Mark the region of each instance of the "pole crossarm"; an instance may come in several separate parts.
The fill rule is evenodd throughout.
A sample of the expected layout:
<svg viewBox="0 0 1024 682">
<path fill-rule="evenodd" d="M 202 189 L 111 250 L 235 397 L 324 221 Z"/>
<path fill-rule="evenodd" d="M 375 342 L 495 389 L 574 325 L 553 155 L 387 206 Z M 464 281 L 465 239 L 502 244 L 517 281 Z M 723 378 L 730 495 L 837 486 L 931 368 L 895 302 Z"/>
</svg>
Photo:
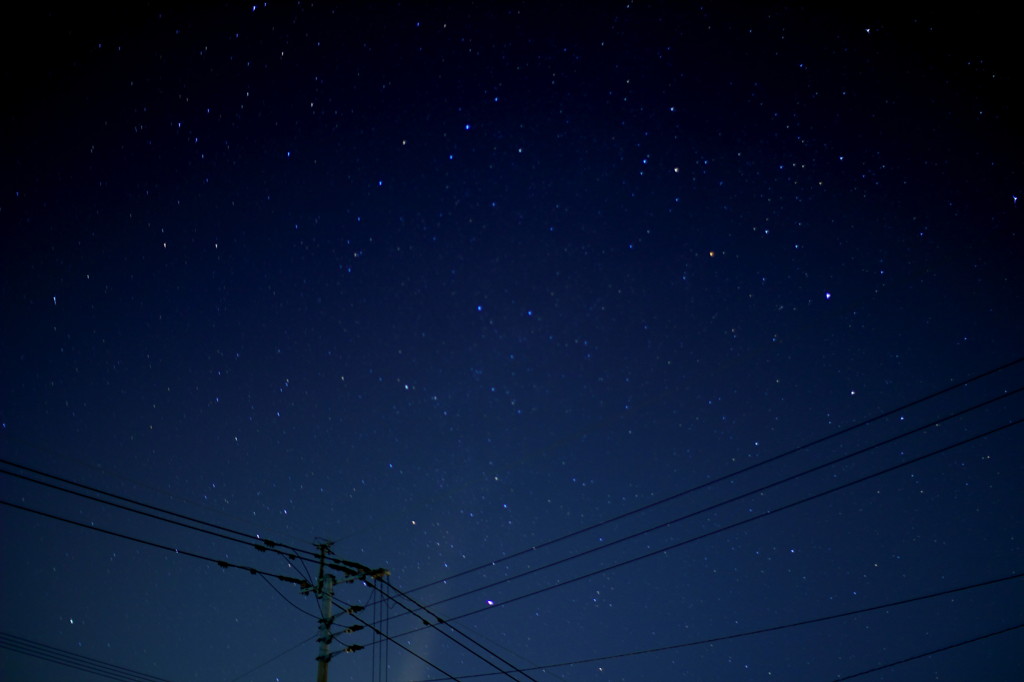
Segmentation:
<svg viewBox="0 0 1024 682">
<path fill-rule="evenodd" d="M 374 569 L 357 562 L 334 558 L 331 550 L 332 542 L 325 541 L 314 544 L 318 551 L 319 570 L 315 585 L 296 579 L 292 580 L 300 585 L 302 594 L 314 594 L 320 605 L 320 614 L 317 639 L 319 651 L 316 657 L 317 667 L 317 682 L 327 682 L 328 664 L 334 656 L 343 653 L 352 653 L 362 650 L 364 646 L 339 642 L 344 648 L 329 652 L 329 647 L 338 635 L 350 634 L 364 629 L 365 625 L 350 625 L 337 632 L 330 632 L 338 614 L 353 615 L 364 609 L 362 606 L 352 605 L 343 609 L 337 614 L 332 614 L 332 608 L 335 585 L 339 583 L 367 582 L 380 579 L 391 574 L 387 568 Z"/>
</svg>

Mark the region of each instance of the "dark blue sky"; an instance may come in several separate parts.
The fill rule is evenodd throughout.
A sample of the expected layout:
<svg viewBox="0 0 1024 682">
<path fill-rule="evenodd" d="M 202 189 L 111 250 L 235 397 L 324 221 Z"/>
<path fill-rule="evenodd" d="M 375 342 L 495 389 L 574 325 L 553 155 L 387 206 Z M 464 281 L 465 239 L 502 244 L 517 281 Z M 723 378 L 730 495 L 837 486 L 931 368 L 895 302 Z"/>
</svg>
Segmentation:
<svg viewBox="0 0 1024 682">
<path fill-rule="evenodd" d="M 24 654 L 26 647 L 51 647 L 169 680 L 313 680 L 316 624 L 316 604 L 293 584 L 260 576 L 71 525 L 70 520 L 277 575 L 303 576 L 282 557 L 43 487 L 21 465 L 207 522 L 311 550 L 316 537 L 332 539 L 337 557 L 391 570 L 391 583 L 472 638 L 521 670 L 483 680 L 836 680 L 1020 625 L 1024 599 L 1019 579 L 798 627 L 612 660 L 567 663 L 773 628 L 1011 577 L 1023 569 L 1020 430 L 1020 418 L 1024 365 L 1014 365 L 910 408 L 896 409 L 1022 356 L 1021 141 L 1020 76 L 1007 17 L 983 4 L 952 12 L 654 3 L 565 8 L 525 2 L 425 10 L 413 5 L 272 3 L 189 9 L 141 3 L 128 10 L 28 10 L 5 24 L 0 345 L 3 558 L 2 677 L 17 680 L 102 679 Z M 495 669 L 391 605 L 389 681 L 465 678 Z M 864 675 L 869 680 L 1020 679 L 1020 629 Z M 331 680 L 378 680 L 381 650 L 335 657 Z M 362 584 L 339 587 L 338 599 L 363 605 L 376 593 Z M 859 450 L 936 422 L 933 427 L 856 455 Z M 524 554 L 517 553 L 612 519 L 618 519 Z M 836 437 L 776 460 L 764 461 L 835 433 Z M 839 431 L 892 410 L 894 414 L 844 434 Z M 365 630 L 345 643 L 371 644 Z"/>
</svg>

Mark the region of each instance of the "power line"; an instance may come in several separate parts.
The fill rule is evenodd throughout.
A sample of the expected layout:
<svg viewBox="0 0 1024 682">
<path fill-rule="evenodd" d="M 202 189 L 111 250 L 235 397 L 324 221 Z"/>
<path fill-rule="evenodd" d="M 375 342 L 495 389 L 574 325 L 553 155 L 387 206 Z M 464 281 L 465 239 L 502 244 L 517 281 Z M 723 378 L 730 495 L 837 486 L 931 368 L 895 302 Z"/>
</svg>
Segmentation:
<svg viewBox="0 0 1024 682">
<path fill-rule="evenodd" d="M 437 626 L 445 621 L 401 590 L 388 583 L 389 587 L 416 606 L 418 610 L 423 610 L 437 621 L 433 623 L 421 618 L 423 624 L 434 628 L 448 639 L 508 677 L 515 680 L 508 671 L 502 671 L 497 665 L 447 633 L 441 628 Z M 490 649 L 459 630 L 450 624 L 445 623 L 453 631 L 509 667 L 512 671 L 520 674 L 533 682 L 538 682 L 537 680 L 511 663 Z M 416 612 L 392 596 L 385 593 L 372 581 L 367 581 L 368 585 L 406 610 L 409 614 L 416 615 Z"/>
<path fill-rule="evenodd" d="M 258 551 L 273 551 L 297 560 L 301 554 L 307 554 L 309 559 L 315 558 L 315 554 L 311 551 L 266 539 L 259 536 L 240 531 L 156 506 L 81 483 L 15 462 L 5 459 L 0 459 L 0 463 L 17 468 L 30 473 L 67 484 L 146 509 L 245 538 L 256 543 L 250 543 L 231 537 L 145 512 L 140 509 L 135 509 L 42 481 L 9 471 L 0 471 L 0 473 L 20 478 L 27 481 L 125 510 L 162 521 L 233 541 L 254 545 Z M 277 547 L 284 547 L 295 553 L 295 555 L 279 551 Z"/>
<path fill-rule="evenodd" d="M 309 585 L 305 580 L 276 574 L 251 567 L 240 565 L 153 542 L 96 526 L 72 520 L 5 500 L 0 500 L 0 504 L 80 527 L 174 553 L 191 557 L 216 564 L 223 568 L 234 568 L 245 570 L 254 575 L 261 575 L 305 587 Z"/>
<path fill-rule="evenodd" d="M 264 576 L 260 575 L 261 578 L 287 603 L 295 609 L 307 616 L 308 616 L 316 620 L 320 619 L 317 615 L 307 611 L 294 603 L 286 596 L 272 583 Z"/>
<path fill-rule="evenodd" d="M 105 477 L 111 478 L 154 493 L 183 504 L 198 508 L 239 523 L 250 524 L 254 523 L 251 518 L 237 517 L 227 513 L 223 510 L 190 498 L 174 495 L 163 488 L 150 485 L 146 483 L 118 473 L 95 463 L 80 459 L 53 448 L 19 436 L 14 433 L 8 428 L 2 431 L 4 437 L 34 451 L 38 454 L 43 454 L 63 460 L 79 466 L 86 467 Z M 299 542 L 304 542 L 304 539 L 293 536 L 279 529 L 274 532 L 275 537 L 281 536 L 290 537 Z M 292 547 L 282 544 L 281 546 Z"/>
<path fill-rule="evenodd" d="M 673 519 L 614 540 L 528 570 L 437 601 L 428 606 L 432 607 L 471 595 L 568 562 L 609 548 L 652 532 L 709 512 L 747 497 L 761 493 L 809 474 L 834 465 L 860 455 L 871 450 L 891 443 L 976 410 L 1013 396 L 1024 391 L 1024 387 L 1018 388 L 936 420 L 931 420 L 922 425 L 900 434 L 773 482 L 702 508 Z"/>
<path fill-rule="evenodd" d="M 211 530 L 128 506 L 14 472 L 0 469 L 0 474 L 4 474 L 36 484 L 180 527 L 247 545 L 261 552 L 272 552 L 288 559 L 288 565 L 299 573 L 300 578 L 294 578 L 210 557 L 77 521 L 9 501 L 0 500 L 0 504 L 130 541 L 215 563 L 222 568 L 238 568 L 260 577 L 291 606 L 306 615 L 319 619 L 292 602 L 269 581 L 268 577 L 298 585 L 303 589 L 311 586 L 305 560 L 300 554 L 312 554 L 308 551 L 293 547 L 295 554 L 278 549 L 278 544 L 273 541 L 200 520 L 76 482 L 7 460 L 0 460 L 5 464 L 23 469 L 39 476 L 50 478 L 103 495 L 142 507 L 256 540 L 263 544 L 252 543 Z M 359 564 L 341 559 L 333 559 L 323 565 L 344 574 L 344 582 L 350 582 L 359 577 L 365 578 L 370 569 Z"/>
<path fill-rule="evenodd" d="M 915 660 L 953 649 L 959 647 L 1016 630 L 1024 627 L 1023 623 L 948 645 L 939 648 L 866 670 L 850 675 L 836 678 L 836 682 L 841 682 L 900 665 Z"/>
<path fill-rule="evenodd" d="M 181 527 L 249 546 L 260 551 L 269 551 L 280 554 L 288 559 L 300 562 L 300 566 L 304 569 L 303 559 L 293 554 L 288 554 L 262 544 L 253 544 L 245 540 L 229 536 L 219 532 L 209 530 L 171 519 L 167 519 L 151 513 L 99 498 L 84 493 L 43 481 L 36 480 L 18 473 L 4 470 L 0 470 L 0 474 L 12 476 L 26 481 L 97 502 Z M 302 613 L 315 619 L 317 616 L 306 611 L 292 602 L 273 585 L 262 573 L 260 577 L 288 604 Z M 102 494 L 113 495 L 93 488 L 89 488 Z M 149 507 L 150 506 L 133 500 L 133 504 L 138 504 Z M 76 485 L 80 484 L 60 479 Z M 309 579 L 307 571 L 304 576 Z M 174 513 L 165 510 L 164 513 Z"/>
<path fill-rule="evenodd" d="M 246 540 L 171 519 L 164 518 L 159 515 L 93 496 L 85 493 L 44 481 L 37 480 L 25 475 L 10 471 L 0 469 L 0 474 L 13 477 L 79 497 L 170 524 L 237 543 L 239 543 L 263 552 L 268 551 L 281 554 L 290 559 L 299 560 L 299 556 L 284 553 L 264 544 L 255 544 Z M 132 501 L 132 503 L 147 506 L 142 503 Z M 164 513 L 173 513 L 165 511 Z"/>
<path fill-rule="evenodd" d="M 495 605 L 505 605 L 531 597 L 647 559 L 692 543 L 744 525 L 782 511 L 787 510 L 924 460 L 942 453 L 981 439 L 993 434 L 1024 423 L 1024 418 L 1020 418 L 957 442 L 904 461 L 875 472 L 752 516 L 698 535 L 594 571 L 589 572 L 503 601 Z M 494 606 L 489 605 L 454 617 L 448 618 L 446 622 L 462 619 L 489 610 L 493 610 Z M 399 635 L 402 636 L 425 629 L 417 628 Z"/>
<path fill-rule="evenodd" d="M 446 625 L 454 631 L 471 641 L 509 666 L 512 672 L 519 672 L 525 675 L 527 670 L 535 670 L 538 668 L 523 668 L 515 666 L 464 633 L 446 621 L 435 613 L 431 612 L 428 607 L 424 606 L 407 594 L 396 588 L 395 588 L 388 579 L 384 584 L 388 587 L 400 593 L 404 597 L 410 601 L 420 610 L 424 611 L 432 617 L 436 619 L 437 623 Z M 511 654 L 518 656 L 531 663 L 536 664 L 520 654 L 509 649 L 482 634 L 478 633 L 478 636 L 487 639 L 500 648 L 504 649 Z M 400 604 L 403 608 L 411 614 L 416 615 L 414 611 L 409 609 L 407 606 Z M 546 671 L 548 675 L 560 679 L 564 679 L 559 676 Z M 375 604 L 380 604 L 379 599 Z M 389 620 L 384 620 L 386 625 Z M 425 620 L 422 621 L 427 624 Z"/>
<path fill-rule="evenodd" d="M 122 666 L 106 662 L 87 656 L 58 648 L 39 642 L 8 633 L 0 633 L 0 647 L 18 653 L 89 673 L 103 678 L 125 682 L 171 682 L 165 678 L 150 675 Z"/>
<path fill-rule="evenodd" d="M 69 519 L 5 500 L 0 500 L 0 504 L 80 527 L 152 547 L 214 563 L 223 568 L 235 568 L 247 571 L 251 574 L 261 576 L 265 581 L 267 577 L 298 585 L 302 588 L 312 589 L 312 585 L 303 579 L 276 574 L 249 566 L 245 566 L 164 545 L 107 529 Z M 358 569 L 365 568 L 353 563 L 342 560 L 340 563 L 348 565 L 343 569 L 348 575 L 358 574 Z M 443 673 L 447 674 L 444 670 L 431 664 L 436 669 Z M 292 604 L 292 606 L 305 613 L 302 609 Z M 282 593 L 281 597 L 288 601 Z"/>
<path fill-rule="evenodd" d="M 1017 572 L 1010 575 L 876 605 L 769 627 L 762 628 L 681 643 L 625 652 L 614 654 L 560 662 L 525 669 L 532 671 L 614 660 L 658 653 L 685 648 L 712 644 L 816 624 L 910 604 L 931 599 L 1016 580 L 1024 578 L 1024 572 Z M 496 673 L 463 675 L 463 679 L 468 679 L 491 676 Z M 436 678 L 416 682 L 440 682 Z M 856 674 L 862 676 L 871 670 Z M 904 660 L 890 665 L 897 665 Z"/>
<path fill-rule="evenodd" d="M 735 471 L 704 482 L 690 488 L 615 516 L 519 551 L 459 572 L 444 578 L 410 589 L 408 593 L 414 593 L 435 585 L 449 582 L 467 575 L 483 570 L 555 544 L 659 506 L 792 455 L 828 441 L 850 433 L 871 424 L 1008 369 L 1024 362 L 1024 355 L 1004 364 L 972 376 L 966 379 L 832 433 L 752 464 Z"/>
<path fill-rule="evenodd" d="M 452 675 L 437 665 L 433 663 L 400 642 L 392 636 L 355 614 L 357 612 L 350 606 L 345 606 L 344 603 L 334 598 L 334 604 L 347 611 L 350 616 L 390 643 L 394 644 L 432 668 L 446 676 L 440 680 L 452 680 L 455 682 L 460 682 L 460 679 Z M 357 607 L 360 611 L 363 607 Z"/>
<path fill-rule="evenodd" d="M 305 569 L 304 561 L 317 559 L 315 552 L 240 531 L 165 509 L 78 482 L 5 459 L 0 459 L 0 463 L 15 467 L 32 473 L 147 509 L 243 537 L 256 542 L 249 542 L 197 527 L 113 502 L 95 497 L 9 471 L 0 470 L 1 473 L 15 477 L 43 486 L 71 494 L 174 525 L 247 545 L 260 552 L 269 552 L 281 555 L 292 561 L 298 561 L 301 568 Z M 333 560 L 326 564 L 327 568 L 344 573 L 350 580 L 360 576 L 359 565 L 343 560 Z M 306 575 L 307 582 L 311 582 L 307 570 Z M 281 551 L 280 546 L 292 551 Z"/>
</svg>

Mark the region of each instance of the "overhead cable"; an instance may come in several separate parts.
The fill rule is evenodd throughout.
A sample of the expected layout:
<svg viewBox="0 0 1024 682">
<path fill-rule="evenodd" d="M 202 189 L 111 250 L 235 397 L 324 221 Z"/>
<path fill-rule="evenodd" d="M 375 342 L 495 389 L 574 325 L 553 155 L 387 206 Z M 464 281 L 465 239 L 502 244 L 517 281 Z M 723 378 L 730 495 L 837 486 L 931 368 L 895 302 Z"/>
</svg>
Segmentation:
<svg viewBox="0 0 1024 682">
<path fill-rule="evenodd" d="M 211 531 L 106 500 L 9 471 L 0 470 L 0 473 L 20 478 L 27 481 L 81 497 L 174 525 L 247 545 L 258 551 L 276 553 L 296 562 L 319 560 L 315 552 L 230 528 L 165 509 L 36 469 L 32 467 L 5 459 L 0 459 L 0 463 L 26 471 L 36 475 L 55 480 L 140 507 L 246 538 L 249 542 L 230 537 L 217 532 Z M 359 572 L 354 563 L 340 560 L 333 560 L 326 564 L 327 568 L 345 573 L 349 578 L 359 577 Z M 291 551 L 282 551 L 282 547 Z"/>
<path fill-rule="evenodd" d="M 165 678 L 151 675 L 126 667 L 102 661 L 98 659 L 62 649 L 9 633 L 3 632 L 0 636 L 0 648 L 92 674 L 103 678 L 125 682 L 171 682 Z"/>
<path fill-rule="evenodd" d="M 1006 583 L 1024 578 L 1024 569 L 1009 575 L 957 587 L 880 604 L 794 622 L 735 633 L 674 644 L 575 660 L 558 662 L 525 669 L 532 671 L 609 661 L 613 660 L 653 654 L 686 648 L 707 645 L 816 624 L 896 607 L 998 584 Z M 494 673 L 463 675 L 463 679 L 469 679 L 492 676 Z M 440 682 L 435 678 L 415 681 L 418 682 Z M 865 671 L 856 675 L 861 675 L 871 671 Z"/>
<path fill-rule="evenodd" d="M 344 610 L 353 618 L 387 641 L 394 644 L 405 651 L 445 676 L 439 680 L 452 680 L 456 682 L 460 682 L 460 678 L 455 677 L 440 667 L 401 643 L 395 637 L 390 635 L 366 620 L 357 615 L 350 605 L 346 605 L 337 599 L 331 600 L 335 605 Z M 358 607 L 360 611 L 362 607 Z"/>
<path fill-rule="evenodd" d="M 234 568 L 244 570 L 254 575 L 261 575 L 305 587 L 311 587 L 308 582 L 302 579 L 276 574 L 251 567 L 236 564 L 165 545 L 153 542 L 96 526 L 72 520 L 5 500 L 0 500 L 0 504 L 69 524 L 167 551 L 213 563 L 223 568 Z"/>
<path fill-rule="evenodd" d="M 525 571 L 431 603 L 430 607 L 449 602 L 482 591 L 487 590 L 594 553 L 602 551 L 657 530 L 662 529 L 776 487 L 860 455 L 867 452 L 928 429 L 1013 396 L 1024 391 L 1024 386 L 1013 390 L 941 418 L 932 420 L 905 432 L 788 476 L 773 482 L 734 496 L 656 525 L 643 529 L 609 542 L 604 542 L 594 547 Z"/>
<path fill-rule="evenodd" d="M 423 624 L 435 629 L 448 639 L 497 670 L 511 679 L 516 680 L 508 671 L 502 671 L 499 666 L 462 642 L 452 636 L 441 628 L 440 624 L 444 623 L 452 630 L 508 667 L 514 672 L 522 675 L 532 682 L 538 682 L 537 680 L 489 648 L 472 638 L 431 612 L 408 595 L 389 583 L 390 588 L 414 604 L 418 610 L 422 610 L 435 619 L 433 623 L 421 617 Z M 367 584 L 411 614 L 416 616 L 416 612 L 394 597 L 386 593 L 377 586 L 374 581 L 367 581 Z"/>
<path fill-rule="evenodd" d="M 483 570 L 555 544 L 659 506 L 719 483 L 733 478 L 833 439 L 850 433 L 871 424 L 1008 369 L 1024 362 L 1024 356 L 1016 359 L 958 382 L 829 434 L 737 470 L 703 482 L 692 487 L 574 531 L 437 580 L 412 588 L 408 592 L 413 593 L 441 583 L 446 583 L 470 574 Z"/>
<path fill-rule="evenodd" d="M 310 550 L 294 547 L 287 544 L 269 540 L 261 537 L 257 534 L 251 534 L 156 506 L 114 493 L 81 483 L 22 464 L 5 459 L 0 459 L 0 463 L 67 484 L 150 510 L 243 537 L 262 545 L 264 549 L 271 549 L 279 547 L 284 547 L 297 554 L 305 554 L 311 559 L 317 559 L 316 554 Z M 123 507 L 108 501 L 90 498 L 103 503 L 155 518 L 159 518 L 138 510 Z M 15 474 L 8 474 L 18 476 L 39 484 L 73 493 L 80 496 L 85 495 Z M 160 519 L 169 523 L 182 524 L 168 519 Z M 201 532 L 209 532 L 196 528 L 192 528 Z"/>
<path fill-rule="evenodd" d="M 1013 631 L 1019 629 L 1024 628 L 1024 623 L 1019 624 L 948 645 L 899 660 L 846 676 L 835 678 L 835 682 L 840 682 L 852 679 L 900 665 L 912 661 L 956 648 Z"/>
<path fill-rule="evenodd" d="M 656 556 L 706 538 L 722 533 L 820 498 L 911 465 L 937 455 L 1024 423 L 1024 418 L 1020 418 L 957 442 L 890 466 L 878 471 L 754 515 L 684 540 L 660 548 L 600 569 L 567 579 L 551 585 L 446 619 L 449 622 L 492 610 L 497 606 L 505 605 L 535 596 Z M 406 632 L 399 636 L 404 636 L 425 628 L 421 627 Z"/>
</svg>

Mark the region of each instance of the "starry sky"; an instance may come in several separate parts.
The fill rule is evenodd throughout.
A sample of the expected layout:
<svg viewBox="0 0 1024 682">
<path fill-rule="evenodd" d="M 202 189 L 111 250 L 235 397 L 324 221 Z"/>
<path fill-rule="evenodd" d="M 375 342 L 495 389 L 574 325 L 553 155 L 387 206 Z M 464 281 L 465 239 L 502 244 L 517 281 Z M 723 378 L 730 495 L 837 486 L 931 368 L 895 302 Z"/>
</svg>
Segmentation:
<svg viewBox="0 0 1024 682">
<path fill-rule="evenodd" d="M 0 677 L 12 680 L 294 681 L 316 678 L 318 603 L 295 582 L 316 579 L 315 543 L 330 542 L 335 559 L 391 572 L 337 585 L 334 611 L 359 604 L 360 632 L 338 635 L 330 668 L 330 680 L 839 680 L 1010 680 L 1024 677 L 1022 485 L 1023 291 L 1020 71 L 1009 17 L 984 2 L 953 10 L 716 3 L 448 3 L 209 3 L 200 8 L 142 2 L 126 8 L 19 9 L 4 22 L 4 92 L 0 210 L 0 439 L 3 542 Z"/>
</svg>

